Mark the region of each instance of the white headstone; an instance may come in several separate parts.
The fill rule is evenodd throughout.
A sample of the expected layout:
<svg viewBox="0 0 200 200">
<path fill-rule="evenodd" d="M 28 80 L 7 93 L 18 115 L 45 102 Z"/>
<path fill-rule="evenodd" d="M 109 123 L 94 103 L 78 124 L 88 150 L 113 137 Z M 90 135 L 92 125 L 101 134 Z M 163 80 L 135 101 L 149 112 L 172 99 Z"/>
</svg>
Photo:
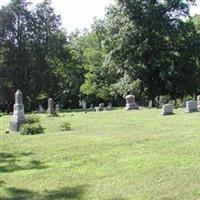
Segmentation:
<svg viewBox="0 0 200 200">
<path fill-rule="evenodd" d="M 200 95 L 198 95 L 197 98 L 198 109 L 200 109 Z"/>
<path fill-rule="evenodd" d="M 16 131 L 16 132 L 20 130 L 20 126 L 25 122 L 24 107 L 23 102 L 23 98 L 22 94 L 20 90 L 17 90 L 16 94 L 15 92 L 15 102 L 13 110 L 13 115 L 10 122 L 10 130 L 12 131 Z"/>
<path fill-rule="evenodd" d="M 166 104 L 162 106 L 162 113 L 160 113 L 164 116 L 165 115 L 169 115 L 173 114 L 173 105 L 169 104 Z"/>
<path fill-rule="evenodd" d="M 197 101 L 191 100 L 192 101 L 187 101 L 186 104 L 186 112 L 188 112 L 189 113 L 198 111 L 197 106 Z"/>
</svg>

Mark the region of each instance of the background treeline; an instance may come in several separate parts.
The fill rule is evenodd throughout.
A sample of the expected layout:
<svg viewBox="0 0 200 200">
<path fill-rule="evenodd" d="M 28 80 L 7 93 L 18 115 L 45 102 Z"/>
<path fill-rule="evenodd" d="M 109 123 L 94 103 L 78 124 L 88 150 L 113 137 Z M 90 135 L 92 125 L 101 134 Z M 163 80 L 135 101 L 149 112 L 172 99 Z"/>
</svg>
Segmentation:
<svg viewBox="0 0 200 200">
<path fill-rule="evenodd" d="M 35 110 L 40 103 L 46 106 L 47 98 L 51 97 L 65 107 L 78 107 L 80 100 L 85 100 L 89 103 L 95 104 L 112 101 L 114 105 L 122 105 L 123 97 L 128 94 L 134 94 L 139 102 L 146 103 L 150 100 L 159 101 L 159 97 L 166 96 L 172 99 L 181 99 L 188 96 L 194 96 L 200 93 L 200 14 L 189 18 L 189 6 L 196 1 L 168 0 L 116 0 L 114 5 L 109 7 L 104 20 L 95 19 L 90 31 L 85 30 L 81 32 L 77 31 L 69 33 L 62 29 L 60 16 L 56 15 L 50 1 L 46 1 L 33 7 L 27 0 L 13 0 L 7 6 L 3 6 L 0 11 L 0 109 L 11 111 L 13 103 L 15 90 L 19 89 L 23 92 L 25 105 L 27 110 Z"/>
</svg>

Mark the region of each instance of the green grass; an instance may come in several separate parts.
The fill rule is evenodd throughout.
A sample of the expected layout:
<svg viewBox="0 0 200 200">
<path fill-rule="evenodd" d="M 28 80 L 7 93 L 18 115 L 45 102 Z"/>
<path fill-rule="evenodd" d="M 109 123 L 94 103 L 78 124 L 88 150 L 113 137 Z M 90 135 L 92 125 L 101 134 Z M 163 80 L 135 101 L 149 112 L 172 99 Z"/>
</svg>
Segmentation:
<svg viewBox="0 0 200 200">
<path fill-rule="evenodd" d="M 45 134 L 29 136 L 20 135 L 16 133 L 6 134 L 4 132 L 8 127 L 10 116 L 6 116 L 0 117 L 1 124 L 0 132 L 1 149 L 0 156 L 0 200 L 12 200 L 10 199 L 26 200 L 32 199 L 39 200 L 47 199 L 51 200 L 72 199 L 126 200 L 130 199 L 137 200 L 200 200 L 200 112 L 188 114 L 184 109 L 175 110 L 175 115 L 169 116 L 160 116 L 161 110 L 151 110 L 143 109 L 133 111 L 117 110 L 110 112 L 85 112 L 62 113 L 60 117 L 55 117 L 49 118 L 44 115 L 40 115 L 41 123 L 45 130 Z M 60 131 L 60 125 L 63 121 L 67 121 L 71 123 L 72 130 L 68 131 Z"/>
</svg>

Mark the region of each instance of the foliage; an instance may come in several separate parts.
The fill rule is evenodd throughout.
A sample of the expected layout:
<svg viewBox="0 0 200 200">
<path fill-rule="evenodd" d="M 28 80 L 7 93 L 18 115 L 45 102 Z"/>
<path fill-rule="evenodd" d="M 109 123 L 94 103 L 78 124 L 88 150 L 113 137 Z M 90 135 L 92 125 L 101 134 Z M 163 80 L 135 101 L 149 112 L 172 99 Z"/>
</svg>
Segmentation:
<svg viewBox="0 0 200 200">
<path fill-rule="evenodd" d="M 24 124 L 20 127 L 20 134 L 25 135 L 29 135 L 42 134 L 44 133 L 44 129 L 39 123 L 35 123 L 31 124 L 26 123 Z"/>
<path fill-rule="evenodd" d="M 26 123 L 30 125 L 34 123 L 36 123 L 40 122 L 40 118 L 36 115 L 29 115 L 27 116 L 26 117 Z"/>
<path fill-rule="evenodd" d="M 63 131 L 67 131 L 71 130 L 71 124 L 70 123 L 65 121 L 66 122 L 62 122 L 60 126 L 61 130 Z"/>
</svg>

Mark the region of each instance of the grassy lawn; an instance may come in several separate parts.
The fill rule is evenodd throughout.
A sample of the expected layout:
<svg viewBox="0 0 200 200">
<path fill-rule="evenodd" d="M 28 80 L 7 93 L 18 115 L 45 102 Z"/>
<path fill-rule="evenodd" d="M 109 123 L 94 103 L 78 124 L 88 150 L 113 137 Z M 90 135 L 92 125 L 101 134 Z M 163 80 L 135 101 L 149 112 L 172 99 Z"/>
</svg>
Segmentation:
<svg viewBox="0 0 200 200">
<path fill-rule="evenodd" d="M 47 199 L 51 200 L 72 199 L 126 200 L 130 199 L 137 200 L 200 200 L 200 112 L 190 114 L 185 113 L 185 109 L 181 109 L 175 110 L 175 115 L 162 117 L 160 114 L 161 110 L 149 110 L 145 109 L 132 111 L 126 111 L 121 109 L 110 112 L 89 112 L 65 113 L 58 117 L 49 118 L 44 115 L 39 115 L 41 120 L 42 126 L 46 128 L 44 135 L 25 136 L 17 134 L 5 134 L 4 132 L 8 127 L 10 116 L 4 116 L 0 118 L 0 141 L 1 145 L 0 160 L 0 200 L 7 200 L 16 199 L 21 200 L 27 200 L 31 199 L 40 200 Z M 71 123 L 72 131 L 61 132 L 59 127 L 62 121 L 67 121 Z"/>
</svg>

